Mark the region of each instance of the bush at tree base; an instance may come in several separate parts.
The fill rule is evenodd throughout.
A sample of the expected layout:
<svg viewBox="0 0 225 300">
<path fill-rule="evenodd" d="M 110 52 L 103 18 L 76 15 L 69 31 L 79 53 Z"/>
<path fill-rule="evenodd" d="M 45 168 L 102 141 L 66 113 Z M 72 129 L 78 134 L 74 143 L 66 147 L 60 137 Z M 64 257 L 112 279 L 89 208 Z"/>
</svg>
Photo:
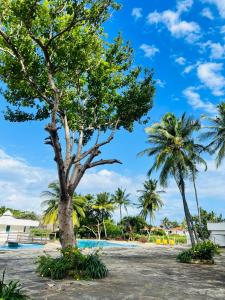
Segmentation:
<svg viewBox="0 0 225 300">
<path fill-rule="evenodd" d="M 62 279 L 68 277 L 72 277 L 75 279 L 98 279 L 106 277 L 108 274 L 108 270 L 104 263 L 103 263 L 99 257 L 98 250 L 92 253 L 87 255 L 82 254 L 78 248 L 68 248 L 61 250 L 61 254 L 58 258 L 54 258 L 47 254 L 39 257 L 36 263 L 37 265 L 37 271 L 41 276 L 45 277 L 49 277 L 52 279 Z"/>
</svg>

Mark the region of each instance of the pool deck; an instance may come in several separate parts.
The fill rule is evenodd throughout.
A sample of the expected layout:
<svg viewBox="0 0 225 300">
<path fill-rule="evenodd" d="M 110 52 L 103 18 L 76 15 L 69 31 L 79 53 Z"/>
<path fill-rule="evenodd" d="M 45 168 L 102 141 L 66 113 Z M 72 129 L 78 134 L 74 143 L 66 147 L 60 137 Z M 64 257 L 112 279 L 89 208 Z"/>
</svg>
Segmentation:
<svg viewBox="0 0 225 300">
<path fill-rule="evenodd" d="M 216 258 L 216 264 L 211 266 L 205 265 L 197 265 L 181 264 L 175 261 L 176 254 L 184 247 L 178 247 L 174 248 L 167 246 L 158 246 L 150 244 L 134 248 L 105 248 L 101 254 L 103 259 L 110 271 L 109 276 L 105 279 L 93 281 L 75 281 L 71 280 L 55 281 L 40 277 L 35 272 L 34 259 L 44 251 L 40 250 L 34 250 L 10 251 L 0 252 L 0 270 L 7 268 L 6 280 L 19 280 L 23 283 L 24 291 L 33 299 L 44 300 L 135 300 L 159 299 L 172 300 L 176 299 L 187 300 L 191 299 L 195 300 L 202 299 L 225 299 L 225 251 L 223 250 L 221 255 Z M 56 245 L 50 244 L 46 246 L 46 252 L 56 254 Z"/>
</svg>

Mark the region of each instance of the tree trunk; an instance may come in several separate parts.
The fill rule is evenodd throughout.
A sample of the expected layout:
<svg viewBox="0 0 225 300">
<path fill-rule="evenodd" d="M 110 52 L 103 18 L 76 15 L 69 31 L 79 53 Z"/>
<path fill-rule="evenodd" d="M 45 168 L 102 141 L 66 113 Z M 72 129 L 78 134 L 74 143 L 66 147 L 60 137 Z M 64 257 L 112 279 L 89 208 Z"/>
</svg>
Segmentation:
<svg viewBox="0 0 225 300">
<path fill-rule="evenodd" d="M 104 219 L 103 217 L 103 224 L 105 237 L 107 240 L 107 232 Z"/>
<path fill-rule="evenodd" d="M 74 228 L 72 218 L 72 214 L 73 210 L 72 205 L 72 197 L 68 197 L 68 199 L 60 199 L 59 206 L 59 217 L 58 215 L 59 221 L 59 229 L 60 241 L 62 248 L 71 247 L 75 247 L 76 241 L 75 242 Z"/>
<path fill-rule="evenodd" d="M 196 185 L 194 174 L 193 175 L 193 183 L 195 194 L 196 203 L 197 207 L 198 214 L 199 224 L 200 232 L 202 236 L 203 241 L 204 239 L 204 237 L 202 233 L 202 226 L 201 213 L 199 203 L 197 190 Z"/>
<path fill-rule="evenodd" d="M 122 208 L 120 204 L 120 222 L 122 219 Z"/>
<path fill-rule="evenodd" d="M 187 224 L 188 230 L 190 236 L 192 247 L 195 245 L 195 241 L 194 230 L 193 224 L 191 216 L 186 199 L 185 192 L 185 187 L 183 179 L 181 177 L 178 187 L 179 187 L 183 202 L 184 211 Z"/>
<path fill-rule="evenodd" d="M 101 232 L 100 227 L 100 223 L 101 222 L 97 221 L 97 225 L 98 237 L 99 241 L 101 238 Z"/>
</svg>

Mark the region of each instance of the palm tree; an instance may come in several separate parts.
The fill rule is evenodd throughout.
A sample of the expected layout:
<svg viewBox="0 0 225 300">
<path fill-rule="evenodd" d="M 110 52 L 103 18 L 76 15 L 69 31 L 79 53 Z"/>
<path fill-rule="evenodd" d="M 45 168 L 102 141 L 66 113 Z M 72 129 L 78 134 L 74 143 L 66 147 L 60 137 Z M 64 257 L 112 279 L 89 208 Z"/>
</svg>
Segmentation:
<svg viewBox="0 0 225 300">
<path fill-rule="evenodd" d="M 104 230 L 105 236 L 107 239 L 107 232 L 105 224 L 105 219 L 110 217 L 111 213 L 115 208 L 115 204 L 112 200 L 109 193 L 105 192 L 98 194 L 92 207 L 94 207 L 92 208 L 100 213 L 100 218 L 102 222 Z M 98 224 L 98 228 L 100 226 L 99 222 Z"/>
<path fill-rule="evenodd" d="M 46 198 L 48 197 L 49 198 L 42 202 L 42 207 L 48 207 L 44 210 L 43 215 L 43 220 L 44 224 L 52 224 L 54 229 L 54 227 L 58 221 L 58 208 L 60 196 L 60 192 L 59 183 L 57 182 L 53 182 L 48 185 L 49 190 L 45 191 L 42 192 L 41 196 Z M 73 225 L 79 227 L 80 225 L 80 218 L 84 218 L 85 216 L 84 207 L 86 202 L 86 198 L 83 196 L 78 195 L 74 195 L 73 198 L 73 212 L 72 216 L 73 220 Z"/>
<path fill-rule="evenodd" d="M 223 160 L 225 156 L 225 103 L 223 102 L 217 106 L 218 111 L 218 115 L 216 117 L 208 118 L 207 119 L 210 123 L 212 125 L 207 126 L 208 131 L 204 133 L 201 135 L 202 139 L 211 139 L 211 140 L 210 144 L 206 147 L 210 150 L 211 154 L 216 153 L 216 166 L 219 167 Z"/>
<path fill-rule="evenodd" d="M 148 214 L 149 216 L 150 223 L 151 225 L 153 218 L 154 220 L 154 215 L 155 211 L 161 208 L 163 204 L 162 199 L 161 201 L 160 194 L 164 191 L 157 191 L 157 180 L 152 180 L 150 179 L 145 181 L 143 185 L 144 189 L 137 192 L 141 192 L 141 196 L 139 198 L 139 202 L 138 206 L 141 210 L 140 214 L 146 221 Z"/>
<path fill-rule="evenodd" d="M 200 125 L 199 121 L 194 120 L 184 114 L 179 118 L 176 118 L 175 114 L 167 113 L 162 119 L 160 123 L 156 123 L 145 130 L 149 136 L 148 140 L 151 146 L 151 147 L 141 152 L 141 155 L 146 154 L 155 158 L 153 164 L 148 173 L 149 175 L 154 171 L 160 171 L 159 178 L 160 184 L 166 188 L 170 175 L 174 178 L 181 195 L 183 203 L 185 216 L 190 237 L 193 246 L 198 239 L 198 238 L 189 209 L 186 197 L 186 189 L 185 180 L 193 176 L 193 170 L 197 170 L 196 165 L 201 164 L 205 165 L 205 161 L 201 158 L 201 154 L 204 149 L 202 145 L 195 143 L 192 135 L 200 130 Z"/>
<path fill-rule="evenodd" d="M 123 206 L 125 210 L 127 214 L 128 212 L 127 207 L 130 203 L 129 196 L 130 198 L 130 194 L 126 194 L 126 190 L 121 188 L 118 188 L 115 192 L 115 193 L 112 197 L 112 199 L 117 206 L 118 208 L 119 206 L 120 214 L 120 222 L 122 219 L 122 208 Z"/>
</svg>

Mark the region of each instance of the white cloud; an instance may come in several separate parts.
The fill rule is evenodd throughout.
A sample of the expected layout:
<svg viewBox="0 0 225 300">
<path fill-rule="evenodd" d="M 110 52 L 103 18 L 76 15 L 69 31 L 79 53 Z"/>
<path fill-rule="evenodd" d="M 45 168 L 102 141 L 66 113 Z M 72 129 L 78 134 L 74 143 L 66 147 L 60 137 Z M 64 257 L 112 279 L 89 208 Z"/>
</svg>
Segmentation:
<svg viewBox="0 0 225 300">
<path fill-rule="evenodd" d="M 159 49 L 157 48 L 153 45 L 142 44 L 140 47 L 140 49 L 144 51 L 144 55 L 149 58 L 150 58 L 154 57 L 158 52 L 159 54 Z"/>
<path fill-rule="evenodd" d="M 194 87 L 187 87 L 183 92 L 184 96 L 187 98 L 188 102 L 193 108 L 194 109 L 200 109 L 208 113 L 212 114 L 216 114 L 217 112 L 216 106 L 212 103 L 208 101 L 203 101 L 198 93 L 196 92 Z"/>
<path fill-rule="evenodd" d="M 186 61 L 187 60 L 183 57 L 179 57 L 175 59 L 175 62 L 179 64 L 180 65 L 185 65 Z"/>
<path fill-rule="evenodd" d="M 136 19 L 134 20 L 137 20 L 143 17 L 142 10 L 142 8 L 133 8 L 131 15 Z"/>
<path fill-rule="evenodd" d="M 204 8 L 201 12 L 201 15 L 204 17 L 209 18 L 207 19 L 213 20 L 214 18 L 212 11 L 207 7 L 208 8 Z"/>
<path fill-rule="evenodd" d="M 203 0 L 203 2 L 212 4 L 216 5 L 217 8 L 221 17 L 224 18 L 225 18 L 225 0 Z"/>
<path fill-rule="evenodd" d="M 212 91 L 213 95 L 218 96 L 220 96 L 224 95 L 225 82 L 225 78 L 224 77 L 221 73 L 223 69 L 223 64 L 221 63 L 215 63 L 209 62 L 211 63 L 204 63 L 199 65 L 197 69 L 197 73 L 198 77 L 202 83 Z"/>
<path fill-rule="evenodd" d="M 159 80 L 161 79 L 156 79 L 156 83 L 159 87 L 164 88 L 166 84 L 165 81 Z"/>
<path fill-rule="evenodd" d="M 166 10 L 160 13 L 156 11 L 152 13 L 149 14 L 147 18 L 147 22 L 150 24 L 156 24 L 156 25 L 160 23 L 164 24 L 170 32 L 172 36 L 176 37 L 177 38 L 185 38 L 187 42 L 191 43 L 195 41 L 199 38 L 200 32 L 200 26 L 195 22 L 189 22 L 182 20 L 181 19 L 181 15 L 185 12 L 186 12 L 192 7 L 193 1 L 189 0 L 185 0 L 183 1 L 179 1 L 176 8 L 176 11 L 168 10 Z"/>
<path fill-rule="evenodd" d="M 48 183 L 56 179 L 56 172 L 52 170 L 31 166 L 24 160 L 9 155 L 0 149 L 0 183 L 1 205 L 5 205 L 14 208 L 25 210 L 31 210 L 40 211 L 40 206 L 41 200 L 40 193 L 47 188 Z M 132 202 L 137 201 L 138 194 L 137 191 L 141 188 L 142 184 L 146 178 L 145 174 L 143 175 L 129 176 L 105 169 L 100 170 L 93 170 L 87 173 L 83 178 L 79 186 L 78 192 L 85 193 L 96 193 L 106 191 L 112 193 L 119 187 L 126 188 L 127 192 L 131 194 L 130 198 Z M 208 172 L 200 172 L 197 180 L 197 184 L 201 205 L 205 208 L 210 209 L 214 208 L 225 214 L 224 204 L 225 184 L 224 186 L 225 170 L 225 164 L 222 165 L 220 169 L 216 170 L 214 161 L 210 159 L 209 163 Z M 165 193 L 161 195 L 164 202 L 164 206 L 160 211 L 156 212 L 156 223 L 159 223 L 162 218 L 167 216 L 171 219 L 175 219 L 182 220 L 184 216 L 181 198 L 177 187 L 172 179 Z M 196 209 L 192 184 L 188 182 L 187 187 L 187 197 L 192 213 L 196 213 Z M 129 214 L 135 215 L 140 211 L 135 207 L 128 207 Z M 113 216 L 118 220 L 120 215 L 117 210 Z"/>
<path fill-rule="evenodd" d="M 195 65 L 190 65 L 186 67 L 185 68 L 183 72 L 184 74 L 188 74 L 193 70 L 195 69 L 196 65 L 194 64 Z"/>
<path fill-rule="evenodd" d="M 213 43 L 212 41 L 208 41 L 201 46 L 205 47 L 209 47 L 211 51 L 210 56 L 211 59 L 223 59 L 225 56 L 225 45 L 223 45 L 218 42 L 219 43 Z"/>
<path fill-rule="evenodd" d="M 0 149 L 0 185 L 1 205 L 9 206 L 9 207 L 26 210 L 31 210 L 40 211 L 40 204 L 43 199 L 40 198 L 40 193 L 47 188 L 48 183 L 55 180 L 55 172 L 42 168 L 35 167 L 31 166 L 25 161 L 19 158 L 7 155 L 4 151 Z"/>
</svg>

